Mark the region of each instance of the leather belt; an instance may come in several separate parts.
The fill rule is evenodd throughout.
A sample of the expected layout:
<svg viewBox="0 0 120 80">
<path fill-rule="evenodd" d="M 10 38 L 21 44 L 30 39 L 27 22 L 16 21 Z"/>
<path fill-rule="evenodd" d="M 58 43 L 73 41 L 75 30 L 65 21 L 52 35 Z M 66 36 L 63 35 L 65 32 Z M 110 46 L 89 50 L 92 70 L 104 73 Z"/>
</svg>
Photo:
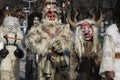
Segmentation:
<svg viewBox="0 0 120 80">
<path fill-rule="evenodd" d="M 115 57 L 116 59 L 120 59 L 120 52 L 116 53 L 115 52 Z"/>
</svg>

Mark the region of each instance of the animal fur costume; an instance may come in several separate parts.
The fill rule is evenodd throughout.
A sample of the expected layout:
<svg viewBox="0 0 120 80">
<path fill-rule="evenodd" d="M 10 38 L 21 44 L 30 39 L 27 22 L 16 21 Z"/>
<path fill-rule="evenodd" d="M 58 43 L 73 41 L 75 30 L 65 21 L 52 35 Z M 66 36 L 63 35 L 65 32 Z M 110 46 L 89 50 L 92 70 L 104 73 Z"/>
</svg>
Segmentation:
<svg viewBox="0 0 120 80">
<path fill-rule="evenodd" d="M 44 11 L 43 18 L 40 24 L 38 25 L 34 25 L 28 33 L 26 37 L 25 44 L 26 44 L 26 48 L 30 51 L 29 52 L 27 55 L 37 54 L 38 55 L 37 60 L 38 58 L 38 80 L 46 80 L 46 78 L 52 78 L 49 80 L 53 79 L 51 80 L 68 80 L 66 79 L 60 79 L 62 78 L 56 75 L 59 73 L 59 69 L 57 72 L 56 69 L 56 68 L 60 67 L 58 63 L 60 55 L 59 57 L 56 55 L 59 55 L 63 53 L 64 51 L 69 50 L 70 50 L 73 39 L 72 37 L 73 35 L 69 27 L 69 25 L 62 24 L 59 20 L 58 16 L 54 13 L 46 15 L 48 14 L 45 14 L 50 12 L 45 10 L 47 9 L 44 9 Z M 51 68 L 47 71 L 49 72 L 50 71 L 51 73 L 45 73 L 45 70 L 47 70 L 48 67 Z M 50 66 L 47 66 L 46 63 L 47 60 L 49 65 Z M 51 15 L 57 16 L 57 18 L 55 18 L 52 16 Z M 48 55 L 52 56 L 50 57 L 50 59 Z M 58 10 L 53 9 L 56 11 Z M 45 68 L 46 66 L 47 68 Z M 68 75 L 67 77 L 69 77 Z M 50 16 L 52 17 L 49 17 Z M 58 78 L 55 78 L 56 77 Z"/>
<path fill-rule="evenodd" d="M 100 74 L 107 77 L 110 80 L 110 78 L 112 78 L 111 80 L 120 80 L 120 67 L 119 69 L 120 63 L 120 14 L 119 16 L 120 12 L 120 8 L 119 3 L 120 5 L 120 0 L 117 0 L 115 6 L 114 5 L 113 18 L 115 23 L 109 26 L 106 30 L 106 34 L 104 40 L 103 50 L 103 54 L 100 70 Z M 111 77 L 110 75 L 108 74 L 111 74 L 112 73 Z"/>
<path fill-rule="evenodd" d="M 20 26 L 19 21 L 16 17 L 8 16 L 6 17 L 5 18 L 3 22 L 3 25 L 1 26 L 0 33 L 0 61 L 1 59 L 0 68 L 0 80 L 19 80 L 19 62 L 20 58 L 16 55 L 15 50 L 16 52 L 18 48 L 17 45 L 21 43 L 23 38 L 22 31 L 20 30 Z M 20 55 L 21 55 L 21 53 L 17 54 Z"/>
<path fill-rule="evenodd" d="M 71 70 L 74 70 L 74 80 L 76 77 L 76 80 L 100 80 L 99 71 L 100 60 L 101 58 L 102 48 L 98 40 L 97 31 L 97 29 L 95 21 L 91 19 L 86 19 L 82 20 L 76 24 L 77 28 L 76 26 L 75 37 L 75 44 L 74 42 L 75 48 L 75 53 L 77 57 L 75 58 L 78 58 L 78 62 L 77 60 L 78 65 L 76 67 L 72 67 L 73 69 Z M 70 61 L 73 63 L 76 65 L 75 62 Z"/>
<path fill-rule="evenodd" d="M 73 80 L 99 80 L 100 78 L 98 70 L 99 71 L 100 60 L 101 58 L 102 49 L 101 45 L 98 40 L 97 32 L 98 30 L 97 31 L 98 27 L 102 20 L 102 14 L 100 10 L 100 16 L 98 20 L 96 22 L 95 19 L 95 15 L 90 12 L 90 14 L 94 17 L 91 19 L 85 19 L 78 21 L 76 19 L 78 14 L 77 10 L 75 10 L 75 14 L 74 21 L 72 21 L 70 16 L 70 14 L 71 16 L 70 11 L 67 16 L 68 20 L 68 21 L 73 29 L 75 30 L 75 34 L 73 51 L 70 56 L 70 79 Z M 96 78 L 98 79 L 95 79 Z"/>
<path fill-rule="evenodd" d="M 105 76 L 105 72 L 108 71 L 115 71 L 115 76 L 114 80 L 120 80 L 120 70 L 119 65 L 120 67 L 120 61 L 119 56 L 116 55 L 120 55 L 120 33 L 118 31 L 117 25 L 115 24 L 113 24 L 109 26 L 106 31 L 106 35 L 104 39 L 104 41 L 103 54 L 100 70 L 100 74 L 104 76 Z"/>
</svg>

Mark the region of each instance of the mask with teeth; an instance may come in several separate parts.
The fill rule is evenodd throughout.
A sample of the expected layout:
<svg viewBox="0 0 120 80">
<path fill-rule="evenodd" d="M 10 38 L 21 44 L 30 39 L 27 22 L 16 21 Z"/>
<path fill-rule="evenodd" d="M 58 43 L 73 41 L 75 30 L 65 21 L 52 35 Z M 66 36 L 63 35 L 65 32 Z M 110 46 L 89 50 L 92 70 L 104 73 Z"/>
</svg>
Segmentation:
<svg viewBox="0 0 120 80">
<path fill-rule="evenodd" d="M 83 23 L 82 25 L 81 23 L 81 27 L 83 38 L 88 41 L 89 41 L 93 39 L 93 29 L 91 25 L 92 24 L 87 23 Z"/>
</svg>

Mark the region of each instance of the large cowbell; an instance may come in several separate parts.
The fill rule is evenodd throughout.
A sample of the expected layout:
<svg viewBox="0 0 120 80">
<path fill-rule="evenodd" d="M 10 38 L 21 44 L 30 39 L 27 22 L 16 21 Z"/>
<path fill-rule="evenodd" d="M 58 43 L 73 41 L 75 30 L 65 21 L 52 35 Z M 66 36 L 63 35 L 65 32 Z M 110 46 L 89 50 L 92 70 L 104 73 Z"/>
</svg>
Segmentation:
<svg viewBox="0 0 120 80">
<path fill-rule="evenodd" d="M 44 69 L 43 71 L 46 78 L 51 78 L 52 72 L 52 65 L 50 59 L 51 59 L 51 55 L 49 54 L 48 54 L 45 62 Z"/>
</svg>

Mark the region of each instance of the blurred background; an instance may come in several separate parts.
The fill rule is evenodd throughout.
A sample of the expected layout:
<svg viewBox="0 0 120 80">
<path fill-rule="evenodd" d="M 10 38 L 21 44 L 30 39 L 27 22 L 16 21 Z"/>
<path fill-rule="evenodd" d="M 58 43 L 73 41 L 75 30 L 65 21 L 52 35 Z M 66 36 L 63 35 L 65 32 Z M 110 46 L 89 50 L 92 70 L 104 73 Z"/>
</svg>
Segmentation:
<svg viewBox="0 0 120 80">
<path fill-rule="evenodd" d="M 75 9 L 77 10 L 79 14 L 77 15 L 77 19 L 78 21 L 86 18 L 90 18 L 90 10 L 94 11 L 94 13 L 96 16 L 96 20 L 99 19 L 99 11 L 101 11 L 103 15 L 103 22 L 102 22 L 99 30 L 99 34 L 100 38 L 102 36 L 103 38 L 106 27 L 114 22 L 112 12 L 113 14 L 115 3 L 116 5 L 116 0 L 57 0 L 57 4 L 59 8 L 60 8 L 62 13 L 61 14 L 61 19 L 62 23 L 66 23 L 66 16 L 69 10 L 73 10 L 73 11 L 71 11 L 72 16 L 71 14 L 72 20 L 74 16 L 74 10 Z M 14 10 L 16 12 L 17 16 L 18 17 L 20 18 L 21 28 L 24 34 L 26 31 L 26 30 L 30 29 L 33 24 L 32 21 L 33 21 L 32 18 L 39 15 L 40 20 L 42 17 L 42 11 L 45 4 L 45 0 L 0 0 L 0 17 L 1 19 L 0 24 L 2 24 L 2 21 L 4 17 L 3 17 L 5 12 L 8 11 L 13 11 L 14 14 Z"/>
<path fill-rule="evenodd" d="M 113 14 L 115 3 L 116 5 L 116 0 L 57 0 L 57 4 L 59 8 L 60 8 L 62 13 L 61 12 L 61 17 L 62 23 L 66 23 L 66 16 L 69 10 L 73 10 L 73 11 L 71 11 L 72 16 L 71 14 L 72 20 L 74 16 L 74 10 L 75 9 L 77 10 L 79 14 L 77 15 L 77 19 L 78 21 L 86 18 L 90 18 L 90 10 L 94 11 L 94 13 L 96 16 L 96 20 L 99 19 L 99 11 L 101 11 L 103 15 L 103 24 L 102 22 L 99 30 L 99 32 L 100 36 L 104 36 L 105 29 L 106 27 L 114 22 L 112 12 Z M 42 11 L 45 4 L 45 0 L 0 0 L 0 17 L 1 19 L 0 24 L 2 24 L 2 21 L 4 17 L 3 17 L 5 12 L 7 11 L 11 12 L 10 11 L 14 13 L 15 10 L 15 12 L 20 19 L 21 27 L 23 31 L 24 34 L 26 30 L 26 29 L 30 29 L 30 27 L 34 24 L 30 23 L 34 20 L 31 19 L 35 16 L 39 16 L 37 15 L 41 16 L 39 17 L 41 20 L 42 16 Z M 36 12 L 38 13 L 33 13 Z"/>
</svg>

